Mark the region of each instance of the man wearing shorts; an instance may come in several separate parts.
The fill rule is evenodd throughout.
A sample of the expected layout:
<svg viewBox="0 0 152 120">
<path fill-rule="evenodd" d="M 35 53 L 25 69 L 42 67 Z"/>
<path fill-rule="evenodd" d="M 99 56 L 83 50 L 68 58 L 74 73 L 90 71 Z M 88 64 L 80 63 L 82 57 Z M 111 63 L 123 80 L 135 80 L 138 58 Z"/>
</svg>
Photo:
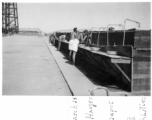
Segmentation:
<svg viewBox="0 0 152 120">
<path fill-rule="evenodd" d="M 56 36 L 56 32 L 53 32 L 52 35 L 52 41 L 54 46 L 55 44 L 55 40 L 59 40 L 58 39 Z"/>
<path fill-rule="evenodd" d="M 54 42 L 54 38 L 52 33 L 49 38 L 49 42 L 53 44 Z"/>
<path fill-rule="evenodd" d="M 72 51 L 73 53 L 73 57 L 72 55 L 73 61 L 74 66 L 75 64 L 75 58 L 77 50 L 76 45 L 77 43 L 78 45 L 78 41 L 76 40 L 77 36 L 77 31 L 78 33 L 77 28 L 74 28 L 72 33 L 71 34 L 71 40 L 69 42 L 69 51 L 70 49 L 69 56 L 69 61 L 71 59 Z M 76 43 L 76 41 L 77 41 L 77 42 Z M 73 48 L 73 46 L 74 46 L 74 47 Z"/>
<path fill-rule="evenodd" d="M 78 46 L 79 42 L 83 41 L 82 42 L 87 38 L 87 36 L 85 32 L 83 33 L 79 33 L 77 30 L 77 28 L 74 28 L 74 31 L 71 35 L 71 39 L 69 43 L 69 49 L 70 51 L 69 56 L 69 60 L 70 60 L 72 52 L 73 52 L 73 57 L 72 55 L 73 61 L 73 65 L 75 65 L 75 59 L 78 48 Z"/>
</svg>

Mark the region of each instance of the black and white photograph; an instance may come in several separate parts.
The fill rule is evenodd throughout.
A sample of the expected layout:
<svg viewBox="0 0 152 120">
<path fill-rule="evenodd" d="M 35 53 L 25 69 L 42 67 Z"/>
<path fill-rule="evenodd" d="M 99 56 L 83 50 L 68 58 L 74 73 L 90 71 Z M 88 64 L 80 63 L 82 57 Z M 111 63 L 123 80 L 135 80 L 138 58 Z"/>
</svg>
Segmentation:
<svg viewBox="0 0 152 120">
<path fill-rule="evenodd" d="M 151 86 L 150 76 L 151 60 L 151 48 L 150 8 L 150 3 L 146 2 L 137 3 L 2 3 L 2 12 L 3 56 L 3 69 L 2 92 L 3 95 L 39 95 L 62 96 L 132 96 L 150 96 Z"/>
<path fill-rule="evenodd" d="M 85 113 L 83 120 L 89 120 L 91 119 L 98 120 L 102 118 L 93 116 L 98 116 L 95 111 L 99 111 L 100 105 L 95 105 L 95 101 L 99 98 L 98 101 L 106 98 L 107 99 L 111 97 L 115 100 L 116 96 L 118 99 L 137 98 L 142 97 L 142 101 L 146 101 L 147 97 L 151 98 L 151 2 L 101 2 L 22 2 L 1 2 L 2 6 L 2 73 L 1 82 L 2 98 L 4 99 L 17 97 L 17 99 L 23 99 L 23 97 L 34 97 L 34 101 L 38 97 L 41 99 L 45 99 L 45 97 L 59 101 L 60 98 L 65 100 L 68 99 L 74 101 L 74 104 L 69 102 L 70 105 L 74 105 L 73 110 L 77 109 L 77 103 L 81 103 L 79 97 L 90 101 L 88 111 L 94 111 L 91 113 Z M 144 116 L 136 118 L 133 116 L 128 116 L 125 120 L 137 120 L 138 118 L 142 120 L 149 120 Z M 117 116 L 113 111 L 112 115 L 104 120 L 116 120 Z M 73 120 L 82 120 L 74 112 Z M 115 108 L 114 102 L 108 101 L 108 104 Z M 31 120 L 50 120 L 41 118 L 36 119 L 32 118 Z M 15 120 L 23 120 L 18 117 L 17 116 Z M 69 116 L 67 120 L 72 120 Z M 124 120 L 122 116 L 119 120 Z M 112 116 L 115 114 L 115 118 Z M 3 120 L 8 120 L 7 118 Z"/>
</svg>

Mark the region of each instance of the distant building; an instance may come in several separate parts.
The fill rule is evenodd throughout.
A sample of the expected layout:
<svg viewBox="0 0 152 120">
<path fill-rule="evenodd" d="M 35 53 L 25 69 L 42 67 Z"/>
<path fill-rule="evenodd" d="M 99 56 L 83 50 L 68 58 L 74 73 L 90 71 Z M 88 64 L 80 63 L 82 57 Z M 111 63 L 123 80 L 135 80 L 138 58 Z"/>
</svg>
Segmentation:
<svg viewBox="0 0 152 120">
<path fill-rule="evenodd" d="M 41 35 L 42 31 L 38 28 L 20 28 L 19 30 L 19 34 L 28 35 Z"/>
</svg>

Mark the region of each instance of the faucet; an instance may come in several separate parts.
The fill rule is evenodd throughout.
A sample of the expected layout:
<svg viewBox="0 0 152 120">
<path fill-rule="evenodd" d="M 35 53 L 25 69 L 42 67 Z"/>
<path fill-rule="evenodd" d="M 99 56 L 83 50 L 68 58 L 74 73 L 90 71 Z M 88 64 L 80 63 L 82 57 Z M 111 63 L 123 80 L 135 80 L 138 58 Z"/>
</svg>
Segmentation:
<svg viewBox="0 0 152 120">
<path fill-rule="evenodd" d="M 107 27 L 107 47 L 109 44 L 109 35 L 108 37 L 109 26 L 117 26 L 121 27 L 121 25 L 124 30 L 124 26 L 121 24 L 108 24 Z"/>
<path fill-rule="evenodd" d="M 138 26 L 139 27 L 140 27 L 140 23 L 137 21 L 132 20 L 128 19 L 125 19 L 124 24 L 124 34 L 123 41 L 123 45 L 124 47 L 125 39 L 125 28 L 126 22 L 127 20 L 133 22 L 135 22 Z"/>
<path fill-rule="evenodd" d="M 96 29 L 94 28 L 98 29 L 100 29 L 96 27 L 92 27 L 91 32 L 91 44 L 92 42 L 92 33 L 93 29 Z"/>
</svg>

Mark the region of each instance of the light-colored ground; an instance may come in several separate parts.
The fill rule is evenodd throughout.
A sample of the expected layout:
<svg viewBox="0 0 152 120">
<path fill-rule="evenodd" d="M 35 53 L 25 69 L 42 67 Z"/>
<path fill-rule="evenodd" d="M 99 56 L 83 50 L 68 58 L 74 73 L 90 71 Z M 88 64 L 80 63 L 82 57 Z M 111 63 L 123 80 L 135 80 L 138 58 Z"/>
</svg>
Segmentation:
<svg viewBox="0 0 152 120">
<path fill-rule="evenodd" d="M 10 37 L 3 37 L 3 59 L 2 57 L 3 63 L 3 68 L 2 89 L 2 94 L 5 95 L 55 95 L 59 96 L 64 95 L 64 96 L 68 96 L 72 95 L 65 80 L 62 74 L 51 53 L 47 47 L 43 37 L 29 36 L 14 36 Z"/>
</svg>

